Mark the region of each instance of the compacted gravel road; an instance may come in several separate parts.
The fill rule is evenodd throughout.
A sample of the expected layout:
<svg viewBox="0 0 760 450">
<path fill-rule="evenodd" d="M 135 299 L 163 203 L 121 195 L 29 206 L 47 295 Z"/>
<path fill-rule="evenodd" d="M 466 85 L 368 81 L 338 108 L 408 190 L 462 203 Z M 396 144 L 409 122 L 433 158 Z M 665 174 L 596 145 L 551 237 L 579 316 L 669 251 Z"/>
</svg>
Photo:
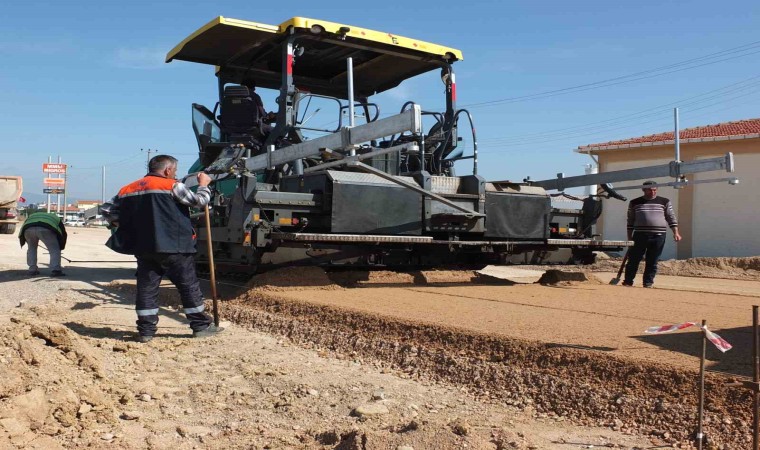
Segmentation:
<svg viewBox="0 0 760 450">
<path fill-rule="evenodd" d="M 208 340 L 192 340 L 178 308 L 176 295 L 169 285 L 163 287 L 159 335 L 148 346 L 134 343 L 134 260 L 104 248 L 108 230 L 71 228 L 65 277 L 60 279 L 25 276 L 25 256 L 15 236 L 0 235 L 0 305 L 1 375 L 6 382 L 0 399 L 0 447 L 35 448 L 95 447 L 122 448 L 317 448 L 365 449 L 396 448 L 558 449 L 604 447 L 639 448 L 686 443 L 694 428 L 695 390 L 699 333 L 696 328 L 657 337 L 641 333 L 648 326 L 703 319 L 736 347 L 724 355 L 709 347 L 707 433 L 718 448 L 742 448 L 748 440 L 749 402 L 744 393 L 724 387 L 724 381 L 749 374 L 750 306 L 757 301 L 756 282 L 660 276 L 655 290 L 607 285 L 610 273 L 599 273 L 588 281 L 525 285 L 483 284 L 472 271 L 326 273 L 319 268 L 293 268 L 256 276 L 248 289 L 234 290 L 222 303 L 222 315 L 229 329 L 224 335 Z"/>
</svg>

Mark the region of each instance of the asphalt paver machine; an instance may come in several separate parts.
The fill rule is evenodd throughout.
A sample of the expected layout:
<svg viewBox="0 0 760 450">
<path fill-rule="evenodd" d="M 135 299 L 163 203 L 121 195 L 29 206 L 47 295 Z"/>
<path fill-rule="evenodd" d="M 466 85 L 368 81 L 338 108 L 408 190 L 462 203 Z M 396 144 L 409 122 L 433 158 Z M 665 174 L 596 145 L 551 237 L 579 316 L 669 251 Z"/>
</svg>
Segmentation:
<svg viewBox="0 0 760 450">
<path fill-rule="evenodd" d="M 459 50 L 383 32 L 319 20 L 297 17 L 276 26 L 218 17 L 191 34 L 167 54 L 166 62 L 180 60 L 216 66 L 219 102 L 212 109 L 192 104 L 192 121 L 199 148 L 199 159 L 190 172 L 202 170 L 214 175 L 217 194 L 214 198 L 211 235 L 217 264 L 225 270 L 253 271 L 262 266 L 285 263 L 393 265 L 422 265 L 456 263 L 497 263 L 519 254 L 545 255 L 557 249 L 570 248 L 573 262 L 592 263 L 594 251 L 621 250 L 631 243 L 600 239 L 592 230 L 600 209 L 600 198 L 589 198 L 581 209 L 553 208 L 549 190 L 660 176 L 683 177 L 687 174 L 712 170 L 734 170 L 731 155 L 692 163 L 676 161 L 668 165 L 546 181 L 488 181 L 478 174 L 477 138 L 469 111 L 457 108 L 454 64 L 464 58 Z M 369 97 L 397 87 L 405 80 L 430 71 L 440 71 L 445 99 L 445 111 L 427 111 L 411 100 L 398 107 L 398 114 L 383 115 Z M 276 114 L 267 116 L 251 86 L 279 90 Z M 317 125 L 312 119 L 319 110 L 316 104 L 331 105 L 335 112 L 332 123 Z M 464 175 L 455 173 L 455 162 L 465 160 L 472 173 Z M 471 139 L 473 151 L 463 154 L 460 133 Z M 199 262 L 204 262 L 206 245 L 199 245 Z"/>
</svg>

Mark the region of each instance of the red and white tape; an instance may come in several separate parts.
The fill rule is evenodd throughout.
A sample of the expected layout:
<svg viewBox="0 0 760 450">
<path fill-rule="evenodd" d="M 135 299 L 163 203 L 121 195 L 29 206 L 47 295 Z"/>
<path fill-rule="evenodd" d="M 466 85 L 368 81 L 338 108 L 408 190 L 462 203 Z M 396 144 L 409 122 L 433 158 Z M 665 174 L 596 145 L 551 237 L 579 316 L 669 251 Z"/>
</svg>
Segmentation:
<svg viewBox="0 0 760 450">
<path fill-rule="evenodd" d="M 706 327 L 702 327 L 705 333 L 708 340 L 714 344 L 717 349 L 724 353 L 732 348 L 732 345 L 724 339 L 718 335 L 712 332 Z"/>
<path fill-rule="evenodd" d="M 648 334 L 658 334 L 671 332 L 691 327 L 697 325 L 697 322 L 683 322 L 685 323 L 650 327 L 643 331 Z M 705 326 L 704 327 L 700 326 L 700 328 L 704 330 L 706 336 L 709 341 L 714 344 L 717 349 L 724 353 L 732 348 L 732 345 L 718 335 L 712 332 Z"/>
<path fill-rule="evenodd" d="M 665 333 L 679 330 L 687 328 L 696 325 L 696 322 L 685 322 L 685 323 L 669 325 L 657 326 L 651 327 L 643 331 L 648 334 L 654 334 Z"/>
</svg>

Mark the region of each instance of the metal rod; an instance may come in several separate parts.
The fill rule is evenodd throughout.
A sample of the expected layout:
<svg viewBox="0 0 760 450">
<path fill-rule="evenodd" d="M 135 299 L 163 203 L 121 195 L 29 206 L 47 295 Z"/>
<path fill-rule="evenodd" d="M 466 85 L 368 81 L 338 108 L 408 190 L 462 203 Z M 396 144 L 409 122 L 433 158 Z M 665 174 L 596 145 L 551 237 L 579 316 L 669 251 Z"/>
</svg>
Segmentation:
<svg viewBox="0 0 760 450">
<path fill-rule="evenodd" d="M 353 69 L 352 56 L 347 59 L 347 75 L 348 85 L 349 117 L 349 127 L 352 128 L 355 126 L 354 107 L 354 90 Z M 349 151 L 349 154 L 352 156 L 356 154 L 355 148 L 352 146 Z"/>
<path fill-rule="evenodd" d="M 702 347 L 700 363 L 699 385 L 698 392 L 699 403 L 698 406 L 698 427 L 696 437 L 698 445 L 698 449 L 702 450 L 704 438 L 703 429 L 704 407 L 704 390 L 705 370 L 705 366 L 707 342 L 707 336 L 705 330 L 706 324 L 706 320 L 702 319 Z"/>
<path fill-rule="evenodd" d="M 245 161 L 247 171 L 255 172 L 272 166 L 291 162 L 297 159 L 306 158 L 320 155 L 322 149 L 340 150 L 379 138 L 408 130 L 414 133 L 421 133 L 421 110 L 417 104 L 413 108 L 402 113 L 351 128 L 345 128 L 339 133 L 330 134 L 281 148 L 275 151 L 253 156 Z"/>
<path fill-rule="evenodd" d="M 680 143 L 679 120 L 679 109 L 674 107 L 674 121 L 675 131 L 674 135 L 675 149 L 675 161 L 679 162 L 681 161 L 680 152 Z"/>
<path fill-rule="evenodd" d="M 753 341 L 752 345 L 753 359 L 753 382 L 757 384 L 760 380 L 760 334 L 758 328 L 758 305 L 753 305 Z M 753 450 L 760 450 L 760 410 L 759 412 L 760 403 L 757 390 L 753 390 Z"/>
<path fill-rule="evenodd" d="M 657 183 L 648 186 L 663 187 L 671 187 L 691 185 L 702 184 L 706 183 L 727 182 L 731 185 L 735 185 L 739 184 L 739 179 L 735 177 L 721 177 L 723 178 L 703 179 L 704 180 L 681 181 L 661 183 Z M 631 186 L 617 186 L 613 189 L 617 190 L 615 191 L 641 189 L 647 187 L 643 185 L 633 185 Z"/>
<path fill-rule="evenodd" d="M 60 257 L 70 263 L 134 263 L 136 260 L 72 260 L 62 255 Z M 49 253 L 49 249 L 39 242 L 39 246 Z"/>
<path fill-rule="evenodd" d="M 205 221 L 206 228 L 207 248 L 211 285 L 211 291 L 213 306 L 213 312 L 214 324 L 218 327 L 220 322 L 219 319 L 216 276 L 215 275 L 215 270 L 212 239 L 211 232 L 211 225 L 209 209 L 207 204 L 204 209 Z"/>
<path fill-rule="evenodd" d="M 688 174 L 722 170 L 730 173 L 734 172 L 733 154 L 729 152 L 725 156 L 684 162 L 671 162 L 667 164 L 604 172 L 593 175 L 585 175 L 537 181 L 532 181 L 531 185 L 542 187 L 547 190 L 561 190 L 573 187 L 579 187 L 591 184 L 597 184 L 665 177 L 675 177 Z"/>
<path fill-rule="evenodd" d="M 353 71 L 352 56 L 347 59 L 347 70 L 348 90 L 349 112 L 349 127 L 354 127 L 355 123 L 354 112 L 354 88 Z"/>
</svg>

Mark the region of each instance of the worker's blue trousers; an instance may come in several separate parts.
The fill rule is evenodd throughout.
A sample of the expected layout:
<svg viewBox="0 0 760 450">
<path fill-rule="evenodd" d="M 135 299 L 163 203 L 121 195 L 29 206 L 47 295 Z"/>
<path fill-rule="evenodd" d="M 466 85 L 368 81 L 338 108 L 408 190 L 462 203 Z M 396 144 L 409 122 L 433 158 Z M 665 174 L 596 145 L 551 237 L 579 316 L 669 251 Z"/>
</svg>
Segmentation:
<svg viewBox="0 0 760 450">
<path fill-rule="evenodd" d="M 200 331 L 205 329 L 211 324 L 212 320 L 204 311 L 204 303 L 195 269 L 194 254 L 170 254 L 160 253 L 137 256 L 137 285 L 136 306 L 138 331 L 141 336 L 153 336 L 157 329 L 159 305 L 159 287 L 163 276 L 167 276 L 179 291 L 185 314 L 193 331 Z"/>
</svg>

